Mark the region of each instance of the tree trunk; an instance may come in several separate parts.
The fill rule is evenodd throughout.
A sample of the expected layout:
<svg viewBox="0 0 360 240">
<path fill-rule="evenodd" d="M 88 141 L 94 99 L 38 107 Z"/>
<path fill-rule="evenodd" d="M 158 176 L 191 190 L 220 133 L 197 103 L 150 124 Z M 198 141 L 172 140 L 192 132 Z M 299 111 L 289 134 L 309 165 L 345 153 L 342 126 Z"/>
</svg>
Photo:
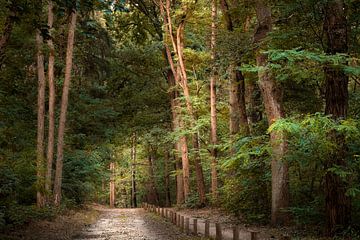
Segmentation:
<svg viewBox="0 0 360 240">
<path fill-rule="evenodd" d="M 187 110 L 191 120 L 191 127 L 193 130 L 196 119 L 195 115 L 191 101 L 190 92 L 187 79 L 186 71 L 183 54 L 184 44 L 184 35 L 185 21 L 179 24 L 177 31 L 177 50 L 180 70 L 181 80 L 181 84 L 183 92 L 185 99 Z M 199 144 L 199 136 L 197 132 L 193 133 L 192 140 L 194 151 L 194 158 L 196 178 L 198 194 L 199 194 L 199 203 L 204 206 L 206 202 L 206 195 L 203 171 L 201 163 Z"/>
<path fill-rule="evenodd" d="M 217 23 L 217 0 L 212 0 L 212 8 L 211 13 L 212 17 L 211 30 L 211 41 L 210 45 L 211 49 L 212 70 L 210 80 L 210 123 L 211 127 L 210 138 L 212 146 L 211 151 L 211 158 L 212 156 L 211 165 L 211 187 L 212 199 L 213 203 L 216 203 L 218 199 L 218 188 L 217 157 L 217 150 L 216 146 L 218 142 L 217 141 L 217 125 L 216 102 L 216 82 L 217 78 L 216 57 L 216 51 L 215 49 L 216 45 Z"/>
<path fill-rule="evenodd" d="M 177 204 L 181 204 L 185 201 L 188 196 L 189 192 L 189 164 L 186 137 L 184 136 L 179 139 L 175 146 L 177 153 L 181 153 L 181 164 L 176 153 L 175 156 L 176 165 L 182 172 L 177 174 Z M 167 74 L 167 78 L 168 84 L 171 90 L 169 93 L 171 106 L 172 118 L 172 130 L 174 131 L 180 127 L 180 120 L 181 122 L 180 116 L 178 113 L 179 104 L 178 95 L 178 91 L 174 88 L 176 88 L 176 84 L 173 73 L 170 69 Z M 165 54 L 163 55 L 167 56 L 170 54 Z M 169 48 L 164 51 L 169 51 Z M 168 59 L 169 64 L 170 66 L 170 62 Z"/>
<path fill-rule="evenodd" d="M 154 167 L 155 155 L 156 153 L 154 149 L 153 150 L 151 146 L 148 146 L 148 154 L 149 172 L 149 190 L 148 188 L 149 194 L 149 202 L 158 206 L 160 202 L 158 190 L 157 191 L 155 176 L 154 171 Z"/>
<path fill-rule="evenodd" d="M 170 0 L 166 0 L 166 7 L 164 12 L 164 7 L 162 1 L 159 1 L 160 11 L 163 17 L 165 26 L 166 36 L 170 38 L 173 48 L 175 54 L 177 59 L 177 65 L 176 69 L 172 58 L 170 50 L 166 46 L 166 52 L 170 65 L 176 84 L 182 87 L 186 105 L 189 115 L 191 119 L 191 128 L 193 129 L 196 119 L 191 102 L 189 89 L 187 79 L 183 53 L 184 45 L 184 32 L 186 20 L 186 7 L 184 8 L 185 12 L 181 19 L 181 20 L 177 27 L 176 32 L 176 39 L 173 34 L 172 23 L 170 9 L 171 4 Z M 198 133 L 194 133 L 192 139 L 194 151 L 194 157 L 196 176 L 197 185 L 199 196 L 199 201 L 201 205 L 204 205 L 206 201 L 205 190 L 205 186 L 202 167 L 201 162 L 199 148 L 199 138 Z M 183 163 L 184 177 L 184 189 L 185 199 L 187 199 L 188 193 L 186 187 L 188 183 L 188 179 L 185 173 L 188 172 L 187 164 Z M 186 141 L 185 137 L 181 139 L 182 144 L 182 154 L 185 155 L 187 148 Z M 179 124 L 181 128 L 182 122 L 180 119 Z"/>
<path fill-rule="evenodd" d="M 131 151 L 132 165 L 131 169 L 132 173 L 131 172 L 132 178 L 131 183 L 132 181 L 131 194 L 131 206 L 132 208 L 136 208 L 137 206 L 137 202 L 136 183 L 136 148 L 137 142 L 136 133 L 134 133 L 132 139 L 132 147 Z"/>
<path fill-rule="evenodd" d="M 184 186 L 183 169 L 181 160 L 178 157 L 174 156 L 175 164 L 175 170 L 177 171 L 176 180 L 176 203 L 179 205 L 183 203 L 184 203 L 185 199 L 184 194 Z M 180 144 L 177 144 L 176 149 L 181 151 L 181 146 L 178 145 Z"/>
<path fill-rule="evenodd" d="M 240 133 L 244 135 L 249 135 L 249 127 L 247 118 L 245 98 L 245 80 L 243 75 L 241 71 L 235 68 L 241 64 L 237 64 L 233 61 L 229 66 L 228 70 L 230 74 L 229 81 L 229 112 L 230 116 L 229 123 L 229 130 L 232 137 L 237 134 Z M 229 10 L 228 4 L 226 0 L 221 0 L 221 6 L 224 18 L 226 22 L 226 27 L 229 32 L 233 32 L 233 24 L 231 16 Z"/>
<path fill-rule="evenodd" d="M 37 103 L 38 107 L 37 120 L 37 207 L 43 207 L 45 203 L 44 198 L 44 158 L 45 160 L 44 153 L 44 131 L 45 109 L 45 81 L 44 60 L 44 56 L 42 51 L 43 43 L 43 39 L 40 30 L 36 30 L 37 61 L 38 85 L 38 98 Z"/>
<path fill-rule="evenodd" d="M 236 77 L 236 69 L 235 71 L 236 65 L 234 64 L 230 64 L 228 70 L 230 74 L 229 79 L 229 114 L 230 116 L 229 120 L 229 124 L 230 136 L 232 137 L 239 133 L 240 129 L 240 101 L 238 100 L 239 92 L 238 94 L 239 89 L 238 84 Z"/>
<path fill-rule="evenodd" d="M 47 168 L 45 185 L 45 189 L 49 195 L 51 190 L 52 174 L 52 168 L 54 153 L 54 145 L 55 123 L 55 89 L 54 74 L 55 54 L 55 50 L 53 42 L 51 38 L 46 42 L 48 43 L 49 51 L 48 74 L 49 93 L 48 112 L 49 121 L 48 132 L 47 156 Z M 52 32 L 54 16 L 53 13 L 53 2 L 50 0 L 48 6 L 48 20 L 49 32 Z"/>
<path fill-rule="evenodd" d="M 249 115 L 249 120 L 250 126 L 251 126 L 262 120 L 262 114 L 260 110 L 259 109 L 260 104 L 261 106 L 260 91 L 258 85 L 252 80 L 251 80 L 247 82 L 246 89 L 246 94 L 247 98 L 246 100 L 248 105 Z"/>
<path fill-rule="evenodd" d="M 58 133 L 57 155 L 56 164 L 56 168 L 54 186 L 54 205 L 59 206 L 61 202 L 61 188 L 62 180 L 63 158 L 64 139 L 65 131 L 66 115 L 67 111 L 69 91 L 71 78 L 72 62 L 74 42 L 75 31 L 76 27 L 76 22 L 77 14 L 74 9 L 71 14 L 69 26 L 68 38 L 67 42 L 66 61 L 65 72 L 65 76 L 62 95 L 60 117 Z"/>
<path fill-rule="evenodd" d="M 240 133 L 245 136 L 249 135 L 250 131 L 249 129 L 248 118 L 246 110 L 245 93 L 245 80 L 244 76 L 240 70 L 236 70 L 235 74 L 236 76 L 236 81 L 238 85 L 238 96 L 237 96 L 239 104 L 240 110 L 240 116 L 239 114 L 240 122 Z"/>
<path fill-rule="evenodd" d="M 287 150 L 287 145 L 285 135 L 281 132 L 272 131 L 270 135 L 270 142 L 272 149 L 272 160 L 271 164 L 272 180 L 272 206 L 271 221 L 273 225 L 280 225 L 287 224 L 289 220 L 288 213 L 284 212 L 289 205 L 288 164 L 282 160 Z M 284 116 L 282 100 L 282 89 L 271 76 L 268 70 L 261 70 L 259 73 L 259 83 L 263 99 L 269 125 L 273 123 Z M 258 21 L 258 25 L 254 37 L 256 43 L 261 44 L 266 36 L 272 29 L 271 8 L 267 5 L 265 0 L 256 0 L 256 12 Z M 267 55 L 263 53 L 258 49 L 256 58 L 257 66 L 265 69 L 267 62 Z"/>
<path fill-rule="evenodd" d="M 171 200 L 170 183 L 171 185 L 170 178 L 169 166 L 170 158 L 170 152 L 168 151 L 166 151 L 164 161 L 164 170 L 165 194 L 165 205 L 166 207 L 170 207 L 171 205 Z M 177 162 L 179 162 L 178 160 Z"/>
<path fill-rule="evenodd" d="M 328 171 L 325 176 L 325 195 L 326 217 L 326 235 L 332 236 L 338 231 L 343 231 L 350 224 L 351 216 L 351 203 L 350 199 L 346 194 L 346 183 L 336 174 Z M 348 41 L 347 24 L 344 1 L 340 0 L 333 0 L 328 2 L 325 8 L 324 30 L 327 38 L 327 53 L 333 55 L 340 53 L 348 53 Z M 324 70 L 325 72 L 325 97 L 326 99 L 325 114 L 331 115 L 336 120 L 347 118 L 348 102 L 348 76 L 339 68 L 334 68 L 330 66 L 326 66 Z M 336 166 L 346 166 L 346 158 L 347 147 L 345 143 L 345 135 L 334 131 L 329 134 L 329 138 L 335 143 L 338 148 L 329 158 L 325 165 L 325 170 Z"/>
<path fill-rule="evenodd" d="M 109 191 L 110 203 L 110 207 L 113 208 L 115 207 L 115 164 L 116 163 L 112 162 L 110 164 L 110 187 Z"/>
</svg>

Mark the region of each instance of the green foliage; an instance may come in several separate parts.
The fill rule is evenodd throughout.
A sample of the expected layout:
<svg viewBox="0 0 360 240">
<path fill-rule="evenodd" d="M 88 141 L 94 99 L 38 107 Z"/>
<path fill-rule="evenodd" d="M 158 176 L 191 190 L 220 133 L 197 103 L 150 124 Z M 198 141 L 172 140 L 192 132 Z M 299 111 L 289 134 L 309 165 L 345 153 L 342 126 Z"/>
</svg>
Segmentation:
<svg viewBox="0 0 360 240">
<path fill-rule="evenodd" d="M 331 172 L 339 176 L 342 180 L 346 182 L 347 190 L 347 195 L 356 200 L 359 196 L 359 186 L 358 182 L 359 176 L 359 161 L 358 157 L 360 149 L 359 140 L 360 135 L 359 122 L 351 119 L 336 121 L 329 117 L 318 113 L 313 115 L 298 116 L 291 118 L 278 120 L 269 129 L 269 131 L 283 131 L 287 133 L 288 137 L 289 150 L 285 160 L 289 162 L 291 171 L 290 176 L 290 187 L 293 198 L 292 208 L 289 209 L 293 214 L 296 220 L 301 224 L 312 223 L 318 223 L 323 221 L 323 211 L 325 204 L 323 188 L 323 178 L 327 172 Z M 335 131 L 344 136 L 345 143 L 344 147 L 348 148 L 346 159 L 346 166 L 339 166 L 335 165 L 328 168 L 324 168 L 325 162 L 332 156 L 333 152 L 340 150 L 338 144 L 333 142 L 329 135 Z M 353 215 L 357 218 L 358 214 L 354 212 Z"/>
<path fill-rule="evenodd" d="M 270 156 L 267 136 L 260 136 L 256 137 L 252 137 L 238 138 L 235 143 L 225 147 L 234 148 L 229 150 L 235 152 L 232 156 L 224 160 L 223 159 L 221 169 L 225 172 L 222 174 L 232 176 L 224 178 L 224 184 L 221 190 L 221 201 L 223 206 L 229 211 L 249 222 L 267 222 L 270 210 L 269 199 L 270 195 Z"/>
</svg>

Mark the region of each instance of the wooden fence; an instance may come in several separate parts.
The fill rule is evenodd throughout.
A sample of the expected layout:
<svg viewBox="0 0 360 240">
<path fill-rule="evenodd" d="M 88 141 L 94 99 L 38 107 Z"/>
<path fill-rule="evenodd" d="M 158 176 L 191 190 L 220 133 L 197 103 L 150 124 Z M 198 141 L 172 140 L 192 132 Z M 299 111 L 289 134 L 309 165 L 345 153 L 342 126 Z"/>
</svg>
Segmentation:
<svg viewBox="0 0 360 240">
<path fill-rule="evenodd" d="M 172 223 L 180 228 L 183 233 L 190 235 L 202 235 L 208 238 L 212 238 L 218 240 L 238 240 L 242 239 L 251 240 L 260 240 L 260 236 L 259 232 L 249 230 L 240 232 L 239 226 L 232 226 L 230 231 L 229 227 L 225 228 L 219 223 L 212 223 L 208 220 L 200 219 L 183 215 L 173 209 L 167 208 L 163 208 L 153 205 L 147 203 L 143 203 L 143 207 L 146 211 L 154 213 L 162 217 L 168 219 Z M 279 240 L 288 240 L 291 238 L 288 236 L 282 236 Z"/>
</svg>

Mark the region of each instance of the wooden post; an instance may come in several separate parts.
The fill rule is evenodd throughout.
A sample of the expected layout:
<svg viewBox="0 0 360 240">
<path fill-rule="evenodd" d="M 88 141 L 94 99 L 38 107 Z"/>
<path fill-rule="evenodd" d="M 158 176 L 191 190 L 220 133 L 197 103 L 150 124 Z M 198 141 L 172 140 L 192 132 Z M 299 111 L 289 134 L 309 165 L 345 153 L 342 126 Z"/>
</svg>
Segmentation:
<svg viewBox="0 0 360 240">
<path fill-rule="evenodd" d="M 188 234 L 189 234 L 189 218 L 185 218 L 185 233 Z"/>
<path fill-rule="evenodd" d="M 181 220 L 181 215 L 179 214 L 177 214 L 177 226 L 181 227 L 181 221 L 180 218 Z"/>
<path fill-rule="evenodd" d="M 164 217 L 162 218 L 166 217 L 164 215 L 164 208 L 161 208 L 161 217 Z"/>
<path fill-rule="evenodd" d="M 216 240 L 222 240 L 222 234 L 221 227 L 220 223 L 217 223 L 215 224 L 216 228 Z"/>
<path fill-rule="evenodd" d="M 253 231 L 250 231 L 251 236 L 251 240 L 257 240 L 257 232 Z"/>
<path fill-rule="evenodd" d="M 197 218 L 193 219 L 193 232 L 196 236 L 197 234 L 197 219 L 195 219 Z"/>
<path fill-rule="evenodd" d="M 173 221 L 173 222 L 176 226 L 177 216 L 177 212 L 174 212 Z"/>
<path fill-rule="evenodd" d="M 205 237 L 210 237 L 210 235 L 209 232 L 210 234 L 209 228 L 210 230 L 210 224 L 209 220 L 205 220 Z"/>
<path fill-rule="evenodd" d="M 169 211 L 167 208 L 165 211 L 165 217 L 168 218 L 169 218 L 168 210 Z"/>
<path fill-rule="evenodd" d="M 170 210 L 170 222 L 172 222 L 173 216 L 173 212 L 174 211 Z"/>
<path fill-rule="evenodd" d="M 233 240 L 239 240 L 239 231 L 238 226 L 233 226 Z"/>
</svg>

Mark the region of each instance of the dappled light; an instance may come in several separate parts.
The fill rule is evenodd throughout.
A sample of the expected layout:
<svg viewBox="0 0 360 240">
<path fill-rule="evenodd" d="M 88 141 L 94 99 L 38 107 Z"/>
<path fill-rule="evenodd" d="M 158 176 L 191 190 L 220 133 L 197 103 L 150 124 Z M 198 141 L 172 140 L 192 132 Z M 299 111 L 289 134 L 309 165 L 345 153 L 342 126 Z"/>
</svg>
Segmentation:
<svg viewBox="0 0 360 240">
<path fill-rule="evenodd" d="M 126 1 L 104 0 L 61 1 L 49 0 L 1 0 L 0 8 L 0 239 L 120 239 L 133 240 L 210 239 L 226 240 L 251 239 L 360 239 L 360 60 L 360 3 L 354 0 L 296 0 L 292 1 L 280 0 L 132 0 Z"/>
</svg>

